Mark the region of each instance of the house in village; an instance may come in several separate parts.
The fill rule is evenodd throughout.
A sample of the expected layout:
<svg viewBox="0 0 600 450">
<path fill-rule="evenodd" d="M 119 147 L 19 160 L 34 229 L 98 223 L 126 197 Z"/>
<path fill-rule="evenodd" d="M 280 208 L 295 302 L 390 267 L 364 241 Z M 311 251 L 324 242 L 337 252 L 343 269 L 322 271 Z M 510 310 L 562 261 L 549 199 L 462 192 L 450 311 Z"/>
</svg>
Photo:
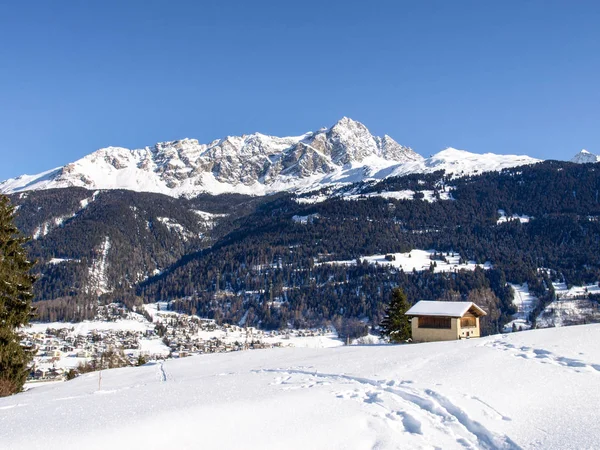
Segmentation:
<svg viewBox="0 0 600 450">
<path fill-rule="evenodd" d="M 429 301 L 419 301 L 404 314 L 411 317 L 412 338 L 414 342 L 425 342 L 455 340 L 466 338 L 480 337 L 480 328 L 479 319 L 487 313 L 473 302 Z"/>
</svg>

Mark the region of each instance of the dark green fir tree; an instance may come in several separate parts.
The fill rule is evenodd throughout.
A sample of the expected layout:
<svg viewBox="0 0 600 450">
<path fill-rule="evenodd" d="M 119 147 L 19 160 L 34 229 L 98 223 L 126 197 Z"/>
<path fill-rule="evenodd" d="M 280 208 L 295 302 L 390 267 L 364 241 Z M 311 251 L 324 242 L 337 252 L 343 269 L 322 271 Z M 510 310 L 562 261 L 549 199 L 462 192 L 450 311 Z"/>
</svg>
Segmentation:
<svg viewBox="0 0 600 450">
<path fill-rule="evenodd" d="M 33 354 L 32 350 L 21 345 L 22 335 L 20 331 L 21 327 L 28 324 L 32 314 L 32 288 L 35 277 L 30 274 L 33 263 L 28 260 L 24 245 L 29 240 L 22 235 L 14 224 L 15 211 L 7 196 L 0 195 L 0 396 L 5 396 L 21 391 L 27 376 L 28 370 Z"/>
<path fill-rule="evenodd" d="M 381 329 L 381 335 L 393 343 L 399 343 L 404 342 L 411 338 L 411 324 L 408 316 L 404 315 L 410 307 L 406 295 L 401 288 L 397 288 L 392 291 L 391 301 L 386 311 L 386 314 L 380 325 Z"/>
</svg>

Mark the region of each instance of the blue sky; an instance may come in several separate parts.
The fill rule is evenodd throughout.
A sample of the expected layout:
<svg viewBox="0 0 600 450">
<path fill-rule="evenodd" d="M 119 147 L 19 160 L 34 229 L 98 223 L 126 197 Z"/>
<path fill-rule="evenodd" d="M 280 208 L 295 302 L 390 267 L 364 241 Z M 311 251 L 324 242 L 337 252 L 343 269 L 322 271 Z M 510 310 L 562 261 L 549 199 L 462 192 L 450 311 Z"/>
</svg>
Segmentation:
<svg viewBox="0 0 600 450">
<path fill-rule="evenodd" d="M 582 148 L 600 154 L 600 2 L 594 1 L 360 1 L 103 1 L 23 2 L 0 0 L 0 179 L 37 172 L 71 162 L 99 148 L 111 145 L 135 148 L 189 136 L 206 143 L 223 136 L 255 132 L 278 135 L 295 135 L 335 123 L 343 115 L 363 122 L 374 134 L 386 134 L 426 156 L 450 146 L 477 152 L 518 153 L 548 159 L 568 159 Z"/>
</svg>

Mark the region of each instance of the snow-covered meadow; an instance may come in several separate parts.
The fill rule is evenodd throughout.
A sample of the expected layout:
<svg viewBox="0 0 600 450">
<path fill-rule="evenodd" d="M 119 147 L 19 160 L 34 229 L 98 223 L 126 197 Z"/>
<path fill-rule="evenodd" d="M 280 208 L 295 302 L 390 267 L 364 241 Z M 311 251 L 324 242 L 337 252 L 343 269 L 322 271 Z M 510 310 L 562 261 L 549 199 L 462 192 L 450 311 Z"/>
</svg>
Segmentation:
<svg viewBox="0 0 600 450">
<path fill-rule="evenodd" d="M 475 270 L 476 267 L 487 269 L 491 268 L 491 263 L 478 264 L 474 261 L 461 261 L 460 255 L 455 252 L 439 252 L 435 250 L 424 250 L 414 249 L 409 252 L 403 253 L 394 253 L 365 256 L 358 259 L 373 264 L 388 265 L 407 272 L 430 270 L 432 262 L 434 265 L 433 269 L 435 273 L 450 272 L 456 272 L 460 270 Z M 356 260 L 349 260 L 345 261 L 331 261 L 325 262 L 322 264 L 329 264 L 352 265 L 356 264 Z M 436 254 L 445 259 L 434 259 Z M 385 258 L 388 254 L 392 259 Z"/>
<path fill-rule="evenodd" d="M 397 346 L 383 345 L 328 348 L 285 348 L 205 355 L 130 368 L 112 370 L 87 374 L 68 382 L 34 387 L 25 393 L 0 399 L 0 442 L 3 449 L 203 448 L 322 449 L 505 448 L 575 449 L 596 448 L 600 429 L 599 392 L 600 372 L 600 324 L 522 332 L 463 341 Z"/>
</svg>

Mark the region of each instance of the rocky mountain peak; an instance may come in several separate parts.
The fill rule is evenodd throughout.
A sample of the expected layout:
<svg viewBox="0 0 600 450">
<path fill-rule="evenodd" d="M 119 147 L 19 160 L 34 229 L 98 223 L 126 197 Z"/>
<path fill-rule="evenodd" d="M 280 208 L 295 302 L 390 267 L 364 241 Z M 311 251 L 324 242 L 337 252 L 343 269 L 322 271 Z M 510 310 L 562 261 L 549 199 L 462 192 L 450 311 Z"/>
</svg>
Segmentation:
<svg viewBox="0 0 600 450">
<path fill-rule="evenodd" d="M 401 161 L 422 161 L 424 158 L 419 154 L 413 151 L 410 147 L 406 147 L 399 144 L 387 134 L 379 141 L 379 145 L 382 157 L 388 160 Z"/>
<path fill-rule="evenodd" d="M 369 131 L 366 126 L 361 123 L 345 117 L 344 117 L 328 130 L 327 135 L 327 139 L 330 146 L 330 152 L 333 162 L 339 165 L 347 164 L 353 161 L 360 162 L 368 156 L 380 154 L 379 148 L 374 137 Z"/>
<path fill-rule="evenodd" d="M 571 159 L 571 162 L 583 164 L 586 163 L 593 163 L 600 162 L 600 156 L 594 154 L 584 149 L 583 149 Z"/>
<path fill-rule="evenodd" d="M 204 145 L 191 138 L 157 143 L 153 146 L 134 150 L 118 147 L 103 148 L 63 167 L 32 176 L 26 175 L 0 183 L 0 192 L 5 193 L 77 186 L 89 189 L 122 189 L 143 192 L 156 192 L 174 196 L 193 197 L 204 192 L 215 194 L 230 192 L 258 195 L 279 191 L 316 188 L 329 184 L 353 182 L 374 178 L 439 170 L 462 173 L 528 164 L 537 161 L 530 158 L 505 155 L 450 154 L 446 151 L 426 160 L 408 147 L 402 146 L 389 136 L 375 137 L 365 125 L 346 116 L 332 126 L 298 136 L 278 137 L 257 133 L 240 136 L 228 136 Z"/>
</svg>

